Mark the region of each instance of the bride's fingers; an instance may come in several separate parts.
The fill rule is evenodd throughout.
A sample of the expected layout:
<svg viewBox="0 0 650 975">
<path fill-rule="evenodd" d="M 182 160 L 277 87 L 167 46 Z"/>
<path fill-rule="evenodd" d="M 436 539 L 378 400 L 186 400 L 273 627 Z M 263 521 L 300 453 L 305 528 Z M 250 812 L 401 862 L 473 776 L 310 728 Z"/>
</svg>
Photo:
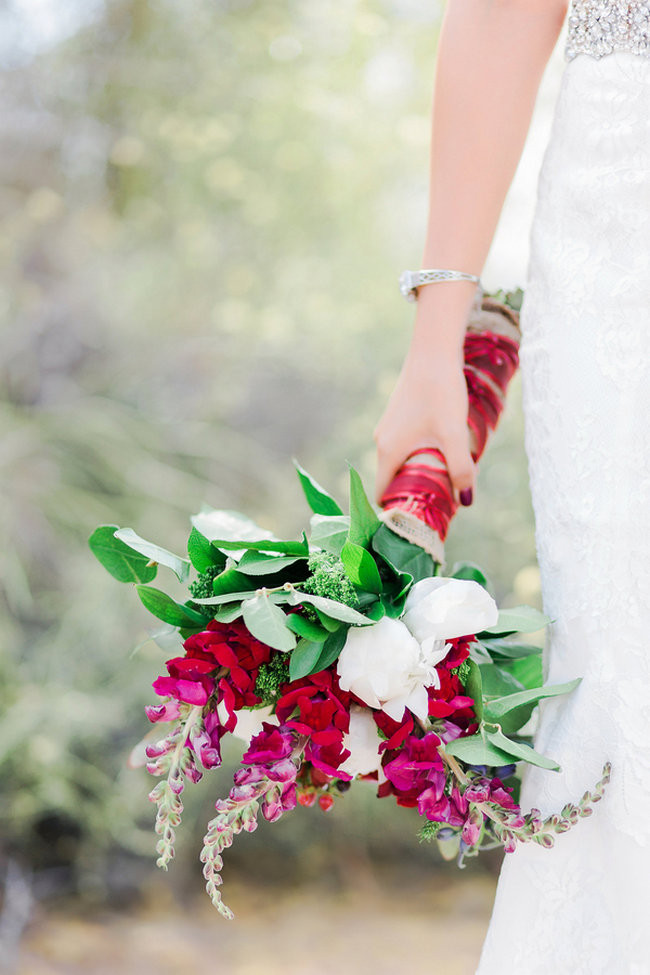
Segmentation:
<svg viewBox="0 0 650 975">
<path fill-rule="evenodd" d="M 442 446 L 456 504 L 471 504 L 473 500 L 476 474 L 476 466 L 470 452 L 469 434 L 467 428 L 458 431 L 457 435 L 448 436 Z"/>
</svg>

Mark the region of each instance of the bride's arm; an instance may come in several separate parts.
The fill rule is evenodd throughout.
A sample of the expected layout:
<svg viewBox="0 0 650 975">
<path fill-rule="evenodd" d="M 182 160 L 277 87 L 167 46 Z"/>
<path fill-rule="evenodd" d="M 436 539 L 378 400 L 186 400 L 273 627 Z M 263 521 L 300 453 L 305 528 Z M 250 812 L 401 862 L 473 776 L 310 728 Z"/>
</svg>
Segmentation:
<svg viewBox="0 0 650 975">
<path fill-rule="evenodd" d="M 566 16 L 568 0 L 448 0 L 437 49 L 432 118 L 428 223 L 421 267 L 453 268 L 480 275 L 526 138 L 541 78 Z M 427 444 L 440 447 L 445 454 L 457 502 L 461 490 L 475 487 L 475 466 L 471 458 L 467 420 L 468 398 L 462 369 L 464 332 L 476 285 L 468 281 L 437 282 L 419 290 L 413 335 L 394 391 L 373 435 L 377 446 L 376 502 L 400 465 L 414 448 Z"/>
</svg>

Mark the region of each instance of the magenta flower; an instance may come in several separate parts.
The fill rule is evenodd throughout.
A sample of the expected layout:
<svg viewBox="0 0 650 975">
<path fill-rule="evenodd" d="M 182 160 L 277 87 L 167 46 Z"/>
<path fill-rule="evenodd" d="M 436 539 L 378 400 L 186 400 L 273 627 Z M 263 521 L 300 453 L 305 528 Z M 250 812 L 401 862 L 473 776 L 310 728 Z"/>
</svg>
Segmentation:
<svg viewBox="0 0 650 975">
<path fill-rule="evenodd" d="M 242 763 L 248 763 L 258 765 L 267 765 L 285 759 L 292 753 L 294 746 L 294 733 L 285 725 L 279 727 L 265 721 L 262 725 L 263 730 L 253 737 L 247 750 L 242 757 Z"/>
<path fill-rule="evenodd" d="M 158 705 L 153 705 L 145 706 L 145 712 L 148 718 L 152 723 L 161 722 L 168 722 L 176 720 L 180 715 L 180 702 L 177 700 L 172 700 L 168 702 Z"/>
</svg>

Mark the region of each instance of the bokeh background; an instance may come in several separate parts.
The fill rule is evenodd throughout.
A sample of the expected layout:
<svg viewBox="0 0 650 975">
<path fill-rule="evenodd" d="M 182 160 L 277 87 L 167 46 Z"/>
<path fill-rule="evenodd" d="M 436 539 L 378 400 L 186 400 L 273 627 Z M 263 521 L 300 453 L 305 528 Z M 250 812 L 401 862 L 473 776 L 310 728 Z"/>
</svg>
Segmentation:
<svg viewBox="0 0 650 975">
<path fill-rule="evenodd" d="M 113 581 L 90 556 L 86 538 L 98 523 L 128 525 L 167 548 L 182 549 L 190 515 L 205 503 L 244 511 L 278 534 L 297 535 L 309 517 L 290 460 L 294 456 L 340 498 L 346 498 L 348 459 L 371 487 L 374 476 L 373 429 L 396 378 L 409 337 L 413 312 L 396 290 L 398 272 L 420 260 L 425 222 L 430 106 L 437 39 L 444 3 L 415 0 L 1 0 L 0 5 L 0 249 L 2 253 L 0 391 L 2 650 L 0 665 L 0 932 L 3 970 L 26 974 L 135 972 L 147 965 L 164 975 L 201 969 L 230 975 L 395 972 L 412 966 L 451 975 L 475 971 L 501 858 L 492 854 L 461 872 L 416 840 L 417 817 L 359 785 L 329 815 L 307 808 L 241 839 L 225 865 L 226 898 L 238 916 L 231 924 L 219 918 L 203 892 L 198 852 L 215 797 L 226 793 L 238 754 L 188 793 L 175 865 L 165 876 L 154 867 L 153 808 L 146 798 L 154 779 L 126 765 L 130 749 L 149 728 L 143 709 L 165 656 L 150 640 L 149 619 L 133 593 Z M 476 560 L 488 572 L 500 604 L 541 604 L 517 375 L 504 415 L 480 467 L 477 500 L 452 523 L 446 556 Z M 524 287 L 536 183 L 561 75 L 563 32 L 542 81 L 532 128 L 482 277 L 487 289 Z"/>
</svg>

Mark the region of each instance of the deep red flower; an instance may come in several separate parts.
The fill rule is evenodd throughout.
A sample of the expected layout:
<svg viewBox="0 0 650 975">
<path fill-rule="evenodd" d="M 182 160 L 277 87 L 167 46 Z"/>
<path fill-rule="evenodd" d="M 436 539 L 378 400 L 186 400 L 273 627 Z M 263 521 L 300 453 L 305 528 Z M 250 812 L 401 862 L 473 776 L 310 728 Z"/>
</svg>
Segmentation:
<svg viewBox="0 0 650 975">
<path fill-rule="evenodd" d="M 382 762 L 387 781 L 379 786 L 377 794 L 381 797 L 391 794 L 396 796 L 398 804 L 411 807 L 417 805 L 420 794 L 429 787 L 433 787 L 441 794 L 446 780 L 444 764 L 438 750 L 441 740 L 433 731 L 420 738 L 412 735 L 406 738 L 402 747 L 397 750 L 386 751 Z"/>
<path fill-rule="evenodd" d="M 474 721 L 476 717 L 473 711 L 474 700 L 463 693 L 464 688 L 457 674 L 452 674 L 445 666 L 439 665 L 436 668 L 440 681 L 440 688 L 429 687 L 428 691 L 429 703 L 429 716 L 436 718 L 445 718 L 454 713 L 454 720 L 457 721 L 457 712 L 471 709 L 470 715 L 463 713 L 463 720 L 470 716 Z"/>
<path fill-rule="evenodd" d="M 233 730 L 236 721 L 235 711 L 243 707 L 251 707 L 260 703 L 260 699 L 254 692 L 260 664 L 268 662 L 272 653 L 271 648 L 254 638 L 240 620 L 227 624 L 212 620 L 202 632 L 192 635 L 184 642 L 185 656 L 172 658 L 166 664 L 169 676 L 159 677 L 153 684 L 154 689 L 159 695 L 194 705 L 204 705 L 214 692 L 219 670 L 224 671 L 218 682 L 218 701 L 224 700 L 229 717 L 225 725 L 225 730 Z M 156 711 L 147 712 L 152 720 L 166 720 L 162 716 L 158 717 Z"/>
<path fill-rule="evenodd" d="M 381 709 L 375 709 L 373 712 L 373 717 L 378 728 L 381 732 L 387 736 L 386 740 L 381 743 L 378 749 L 379 753 L 391 749 L 395 749 L 399 747 L 413 730 L 414 726 L 414 722 L 412 714 L 408 709 L 405 709 L 405 715 L 401 722 L 394 720 Z"/>
<path fill-rule="evenodd" d="M 286 726 L 280 727 L 264 720 L 261 732 L 251 738 L 249 746 L 242 758 L 242 763 L 246 764 L 265 765 L 281 761 L 289 757 L 293 751 L 294 743 L 294 735 Z"/>
<path fill-rule="evenodd" d="M 441 661 L 440 666 L 444 666 L 445 669 L 449 670 L 458 666 L 469 656 L 470 646 L 473 641 L 473 635 L 469 637 L 463 636 L 451 639 L 445 642 L 452 644 L 452 648 L 448 653 L 446 657 Z"/>
<path fill-rule="evenodd" d="M 338 771 L 339 766 L 349 757 L 349 750 L 343 748 L 343 734 L 349 731 L 349 711 L 351 695 L 340 688 L 336 673 L 330 669 L 290 683 L 276 705 L 276 713 L 280 721 L 309 739 L 305 751 L 305 759 L 327 775 L 349 780 L 350 775 Z"/>
</svg>

